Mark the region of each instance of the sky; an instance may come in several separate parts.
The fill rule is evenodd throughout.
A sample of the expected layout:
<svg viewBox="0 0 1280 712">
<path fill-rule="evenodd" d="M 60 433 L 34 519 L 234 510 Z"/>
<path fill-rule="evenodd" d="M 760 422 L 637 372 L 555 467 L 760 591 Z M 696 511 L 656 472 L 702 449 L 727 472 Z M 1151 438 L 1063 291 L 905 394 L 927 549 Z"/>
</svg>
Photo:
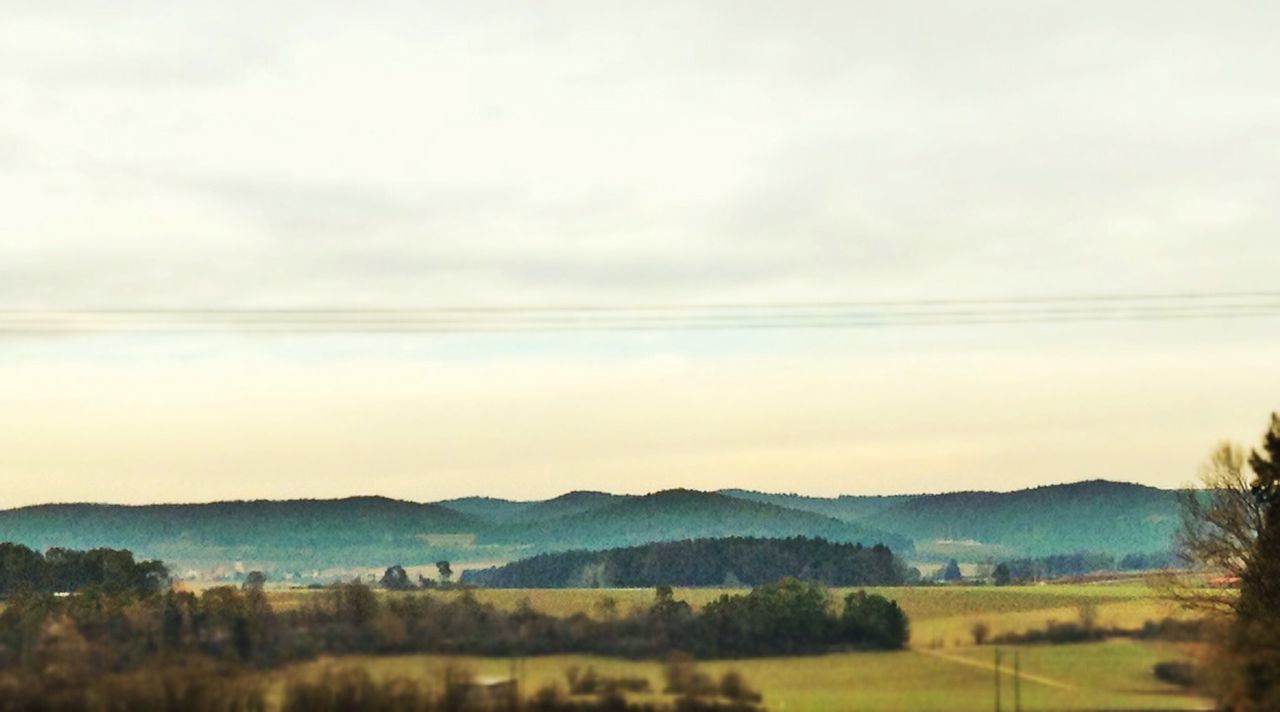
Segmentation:
<svg viewBox="0 0 1280 712">
<path fill-rule="evenodd" d="M 1274 40 L 1280 6 L 1269 2 L 797 2 L 197 2 L 0 2 L 0 310 L 391 308 L 988 299 L 1105 294 L 1213 293 L 1268 290 L 1280 266 L 1280 47 Z M 1101 477 L 1169 487 L 1185 483 L 1220 438 L 1253 444 L 1280 403 L 1280 317 L 1238 319 L 826 329 L 464 334 L 279 334 L 147 332 L 0 334 L 0 507 L 55 501 L 154 502 L 378 494 L 422 501 L 474 494 L 535 499 L 578 488 L 638 493 L 671 487 L 738 487 L 828 495 L 1012 488 Z"/>
</svg>

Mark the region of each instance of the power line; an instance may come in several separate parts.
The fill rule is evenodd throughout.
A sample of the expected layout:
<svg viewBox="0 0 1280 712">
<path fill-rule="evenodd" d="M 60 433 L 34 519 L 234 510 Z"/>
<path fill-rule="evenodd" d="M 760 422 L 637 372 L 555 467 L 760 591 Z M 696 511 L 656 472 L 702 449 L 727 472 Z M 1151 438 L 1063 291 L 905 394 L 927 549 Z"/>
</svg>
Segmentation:
<svg viewBox="0 0 1280 712">
<path fill-rule="evenodd" d="M 269 308 L 121 308 L 70 310 L 0 309 L 0 334 L 61 334 L 118 332 L 180 332 L 237 331 L 255 333 L 520 333 L 594 331 L 677 331 L 791 329 L 834 329 L 1135 321 L 1172 321 L 1265 318 L 1280 316 L 1280 292 L 1235 292 L 1128 295 L 1079 295 L 990 299 L 933 299 L 723 304 L 435 306 L 380 308 L 347 307 Z"/>
</svg>

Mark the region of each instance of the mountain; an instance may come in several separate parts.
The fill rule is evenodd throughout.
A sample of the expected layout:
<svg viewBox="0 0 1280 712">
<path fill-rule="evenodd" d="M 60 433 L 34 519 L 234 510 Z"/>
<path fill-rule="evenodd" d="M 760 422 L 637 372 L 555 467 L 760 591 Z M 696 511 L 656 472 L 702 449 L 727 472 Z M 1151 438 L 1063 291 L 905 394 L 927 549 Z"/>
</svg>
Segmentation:
<svg viewBox="0 0 1280 712">
<path fill-rule="evenodd" d="M 539 555 L 497 567 L 464 572 L 463 581 L 489 587 L 516 588 L 609 587 L 635 588 L 661 585 L 682 586 L 722 586 L 759 585 L 790 577 L 838 586 L 903 584 L 907 567 L 886 547 L 830 542 L 820 539 L 797 537 L 782 539 L 734 537 L 674 541 L 597 551 L 574 551 Z"/>
<path fill-rule="evenodd" d="M 516 501 L 490 497 L 464 497 L 439 501 L 434 503 L 447 509 L 482 520 L 494 523 L 510 521 L 521 512 L 537 503 L 526 501 Z"/>
<path fill-rule="evenodd" d="M 586 513 L 629 498 L 629 497 L 594 491 L 573 491 L 548 500 L 533 503 L 510 520 L 518 522 L 537 522 L 553 520 L 563 517 Z"/>
<path fill-rule="evenodd" d="M 501 562 L 548 552 L 633 546 L 672 540 L 726 537 L 820 537 L 832 542 L 887 544 L 896 554 L 933 562 L 951 557 L 971 561 L 1082 552 L 1122 555 L 1167 551 L 1180 517 L 1176 491 L 1098 480 L 1009 492 L 961 492 L 927 495 L 825 498 L 735 490 L 717 492 L 670 490 L 637 497 L 579 490 L 543 501 L 517 502 L 480 496 L 426 504 L 371 496 L 329 500 L 248 501 L 142 506 L 55 504 L 0 511 L 0 541 L 11 541 L 42 550 L 52 546 L 75 548 L 111 547 L 132 549 L 140 558 L 161 558 L 176 569 L 228 570 L 235 561 L 276 572 L 345 571 L 402 565 L 428 565 L 441 558 L 457 562 Z"/>
<path fill-rule="evenodd" d="M 225 564 L 238 560 L 280 562 L 296 568 L 321 568 L 358 561 L 363 564 L 420 556 L 433 537 L 444 537 L 445 547 L 469 542 L 470 536 L 485 526 L 475 518 L 440 506 L 375 497 L 358 497 L 333 500 L 242 501 L 195 504 L 131 506 L 90 504 L 53 504 L 0 511 L 0 541 L 10 541 L 41 549 L 56 546 L 83 549 L 104 546 L 130 549 L 143 558 L 159 558 L 178 566 Z"/>
<path fill-rule="evenodd" d="M 516 501 L 487 497 L 468 497 L 436 502 L 440 506 L 484 520 L 491 524 L 506 524 L 538 522 L 586 512 L 626 498 L 626 496 L 594 491 L 573 491 L 547 500 L 537 501 Z"/>
<path fill-rule="evenodd" d="M 770 537 L 815 536 L 838 542 L 884 543 L 897 551 L 908 551 L 912 547 L 909 539 L 865 526 L 815 514 L 716 493 L 682 489 L 674 489 L 641 496 L 618 498 L 609 504 L 566 516 L 517 524 L 491 530 L 487 540 L 497 543 L 538 542 L 542 550 L 599 549 L 682 539 L 735 536 Z"/>
<path fill-rule="evenodd" d="M 861 521 L 911 497 L 910 495 L 864 496 L 842 495 L 830 498 L 793 494 L 771 493 L 739 489 L 725 489 L 718 492 L 738 498 L 767 503 L 835 518 L 850 522 Z"/>
<path fill-rule="evenodd" d="M 1115 554 L 1162 551 L 1170 548 L 1179 520 L 1178 492 L 1127 483 L 1097 480 L 1069 484 L 1045 486 L 1011 492 L 961 492 L 914 496 L 903 499 L 861 521 L 912 538 L 921 554 L 948 548 L 951 553 L 966 547 L 989 547 L 998 555 L 1040 556 L 1081 551 Z"/>
</svg>

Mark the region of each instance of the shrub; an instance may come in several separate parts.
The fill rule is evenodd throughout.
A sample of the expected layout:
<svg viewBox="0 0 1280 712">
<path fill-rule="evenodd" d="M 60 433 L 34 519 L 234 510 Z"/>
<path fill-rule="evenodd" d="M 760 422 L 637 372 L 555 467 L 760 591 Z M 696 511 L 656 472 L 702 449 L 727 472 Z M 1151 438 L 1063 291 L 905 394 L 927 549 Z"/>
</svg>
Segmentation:
<svg viewBox="0 0 1280 712">
<path fill-rule="evenodd" d="M 1196 683 L 1195 669 L 1191 663 L 1183 661 L 1164 661 L 1154 664 L 1153 669 L 1154 676 L 1161 681 L 1187 688 L 1193 687 Z"/>
</svg>

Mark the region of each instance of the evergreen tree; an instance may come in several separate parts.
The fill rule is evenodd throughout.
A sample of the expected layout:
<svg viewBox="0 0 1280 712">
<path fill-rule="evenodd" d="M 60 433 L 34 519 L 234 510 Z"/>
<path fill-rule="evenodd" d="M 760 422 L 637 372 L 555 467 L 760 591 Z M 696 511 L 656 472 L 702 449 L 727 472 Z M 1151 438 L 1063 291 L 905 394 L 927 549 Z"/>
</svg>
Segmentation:
<svg viewBox="0 0 1280 712">
<path fill-rule="evenodd" d="M 957 560 L 953 558 L 947 564 L 941 572 L 941 577 L 944 582 L 953 582 L 962 580 L 962 575 Z"/>
<path fill-rule="evenodd" d="M 1243 662 L 1244 691 L 1249 701 L 1259 709 L 1280 709 L 1280 416 L 1273 414 L 1261 451 L 1255 450 L 1248 461 L 1255 476 L 1249 488 L 1261 511 L 1261 525 L 1257 533 L 1256 550 L 1250 564 L 1241 577 L 1241 588 L 1236 621 L 1230 643 Z"/>
<path fill-rule="evenodd" d="M 1000 586 L 1009 585 L 1011 582 L 1011 575 L 1009 566 L 1002 562 L 996 566 L 993 572 L 993 581 L 995 585 Z"/>
</svg>

